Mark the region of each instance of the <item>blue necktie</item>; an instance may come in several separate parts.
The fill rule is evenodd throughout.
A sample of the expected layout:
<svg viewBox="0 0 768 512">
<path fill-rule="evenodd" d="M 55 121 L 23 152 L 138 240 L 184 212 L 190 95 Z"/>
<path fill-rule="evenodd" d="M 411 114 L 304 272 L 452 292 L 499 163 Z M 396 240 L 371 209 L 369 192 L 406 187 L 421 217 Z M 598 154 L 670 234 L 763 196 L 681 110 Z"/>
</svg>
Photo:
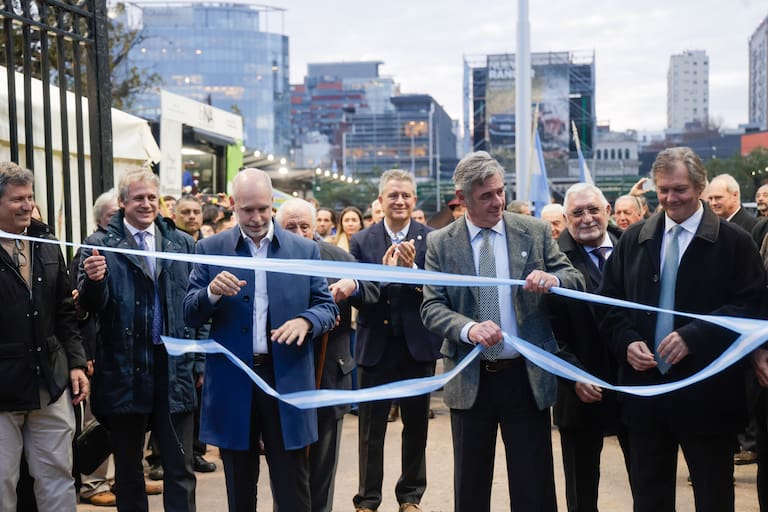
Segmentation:
<svg viewBox="0 0 768 512">
<path fill-rule="evenodd" d="M 500 326 L 500 312 L 498 290 L 497 286 L 480 286 L 478 289 L 478 320 L 481 321 L 491 320 Z M 482 240 L 479 253 L 478 270 L 478 275 L 488 277 L 496 277 L 496 270 L 495 257 L 492 243 L 490 237 L 492 230 L 488 228 L 483 228 L 481 232 L 482 236 Z M 498 344 L 485 348 L 481 355 L 483 359 L 494 361 L 498 358 L 503 349 L 503 342 Z"/>
<path fill-rule="evenodd" d="M 682 228 L 677 224 L 668 233 L 668 241 L 664 256 L 664 262 L 661 274 L 661 282 L 658 307 L 670 310 L 675 308 L 675 295 L 676 279 L 679 263 L 679 247 L 678 236 Z M 663 374 L 667 373 L 671 365 L 658 357 L 658 347 L 662 340 L 674 330 L 674 315 L 666 313 L 659 313 L 657 317 L 654 348 L 654 357 L 658 364 L 657 368 Z"/>
<path fill-rule="evenodd" d="M 159 291 L 159 286 L 156 280 L 155 269 L 155 258 L 146 255 L 145 259 L 151 275 L 153 279 L 154 299 L 151 335 L 153 344 L 162 344 L 161 338 L 163 325 L 162 309 Z M 144 231 L 138 231 L 135 236 L 139 248 L 145 251 L 151 251 L 147 242 L 148 233 Z"/>
</svg>

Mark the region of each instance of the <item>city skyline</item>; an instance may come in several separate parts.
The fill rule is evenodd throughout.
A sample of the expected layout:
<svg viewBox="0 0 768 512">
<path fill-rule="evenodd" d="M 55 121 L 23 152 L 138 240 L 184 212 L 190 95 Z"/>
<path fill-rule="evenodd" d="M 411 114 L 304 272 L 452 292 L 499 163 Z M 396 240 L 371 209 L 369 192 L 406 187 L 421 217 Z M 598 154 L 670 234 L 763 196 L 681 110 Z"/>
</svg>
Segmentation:
<svg viewBox="0 0 768 512">
<path fill-rule="evenodd" d="M 596 113 L 598 122 L 610 122 L 614 130 L 662 131 L 666 125 L 667 72 L 670 56 L 686 50 L 704 49 L 710 57 L 710 117 L 729 128 L 748 121 L 748 38 L 768 13 L 766 3 L 750 0 L 721 3 L 711 0 L 674 3 L 650 0 L 641 5 L 625 5 L 603 0 L 576 3 L 556 0 L 545 5 L 530 2 L 531 51 L 594 51 L 596 67 Z M 281 24 L 270 22 L 269 30 L 283 31 L 290 39 L 290 83 L 302 83 L 309 63 L 373 60 L 382 60 L 381 74 L 395 79 L 404 94 L 417 93 L 431 94 L 453 118 L 462 119 L 462 58 L 516 51 L 517 3 L 479 0 L 470 4 L 454 0 L 445 0 L 437 10 L 432 5 L 394 0 L 378 6 L 368 1 L 362 10 L 359 2 L 340 0 L 330 10 L 327 4 L 295 0 L 272 1 L 273 6 L 288 9 Z"/>
</svg>

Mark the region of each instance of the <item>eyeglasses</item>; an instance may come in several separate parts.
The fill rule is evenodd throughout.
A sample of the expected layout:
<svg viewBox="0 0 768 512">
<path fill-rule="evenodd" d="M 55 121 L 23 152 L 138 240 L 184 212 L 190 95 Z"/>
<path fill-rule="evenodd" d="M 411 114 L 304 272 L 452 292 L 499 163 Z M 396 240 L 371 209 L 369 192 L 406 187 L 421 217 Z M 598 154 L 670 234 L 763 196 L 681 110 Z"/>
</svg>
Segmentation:
<svg viewBox="0 0 768 512">
<path fill-rule="evenodd" d="M 27 265 L 27 259 L 24 253 L 24 241 L 16 239 L 14 242 L 12 257 L 15 266 L 19 269 Z"/>
<path fill-rule="evenodd" d="M 598 207 L 587 207 L 589 208 L 578 209 L 574 210 L 569 213 L 569 216 L 576 218 L 581 218 L 587 213 L 591 216 L 595 216 L 599 214 L 604 210 Z"/>
</svg>

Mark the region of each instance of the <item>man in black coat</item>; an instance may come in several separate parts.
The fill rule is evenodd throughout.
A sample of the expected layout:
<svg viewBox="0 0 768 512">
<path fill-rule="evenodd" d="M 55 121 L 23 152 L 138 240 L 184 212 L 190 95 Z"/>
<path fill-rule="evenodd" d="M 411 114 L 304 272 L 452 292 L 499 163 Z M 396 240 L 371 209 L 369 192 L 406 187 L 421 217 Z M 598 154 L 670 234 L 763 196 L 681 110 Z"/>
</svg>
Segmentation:
<svg viewBox="0 0 768 512">
<path fill-rule="evenodd" d="M 440 356 L 440 339 L 425 328 L 419 312 L 423 297 L 422 286 L 380 282 L 380 297 L 376 304 L 361 305 L 357 322 L 356 354 L 361 388 L 371 387 L 399 380 L 432 376 L 435 370 L 435 362 Z M 401 266 L 424 269 L 426 237 L 431 228 L 410 219 L 416 200 L 416 186 L 413 178 L 408 172 L 396 169 L 385 172 L 380 179 L 379 198 L 385 218 L 351 237 L 350 252 L 359 262 Z M 398 400 L 404 425 L 402 473 L 396 486 L 395 493 L 401 511 L 416 511 L 426 488 L 426 446 L 430 395 L 426 395 Z M 382 500 L 383 452 L 390 400 L 359 404 L 359 492 L 353 499 L 357 511 L 377 510 Z"/>
<path fill-rule="evenodd" d="M 738 183 L 731 175 L 725 174 L 721 174 L 712 179 L 707 189 L 707 198 L 710 208 L 720 217 L 744 229 L 747 233 L 751 233 L 758 220 L 752 215 L 742 206 L 740 198 L 740 188 Z"/>
<path fill-rule="evenodd" d="M 554 409 L 554 423 L 559 427 L 566 487 L 567 510 L 583 512 L 597 511 L 598 492 L 600 473 L 600 458 L 605 434 L 617 433 L 629 470 L 626 431 L 620 426 L 618 405 L 615 393 L 591 385 L 558 378 L 558 394 Z M 586 291 L 593 293 L 599 286 L 604 266 L 619 239 L 607 230 L 611 207 L 600 189 L 591 184 L 579 183 L 569 188 L 565 195 L 564 203 L 566 229 L 558 237 L 558 244 L 576 269 L 585 277 Z M 560 356 L 583 368 L 588 372 L 609 382 L 616 381 L 616 365 L 610 355 L 605 340 L 598 327 L 598 321 L 592 303 L 552 295 L 551 299 L 552 325 L 560 350 Z"/>
<path fill-rule="evenodd" d="M 350 342 L 352 306 L 362 303 L 377 303 L 379 294 L 378 285 L 373 282 L 328 278 L 329 289 L 340 311 L 337 325 L 330 333 L 315 344 L 316 381 L 319 389 L 352 389 L 351 373 L 356 365 L 350 351 Z M 309 446 L 310 488 L 313 512 L 331 512 L 333 505 L 334 487 L 343 417 L 350 409 L 349 404 L 318 409 L 318 441 Z M 321 260 L 355 262 L 354 258 L 344 250 L 315 236 L 317 214 L 310 203 L 301 199 L 289 199 L 281 205 L 276 213 L 276 221 L 286 230 L 319 243 Z"/>
<path fill-rule="evenodd" d="M 706 172 L 700 159 L 689 147 L 675 147 L 660 152 L 651 169 L 662 210 L 647 220 L 631 226 L 622 236 L 604 270 L 599 294 L 680 311 L 714 315 L 753 316 L 765 293 L 765 272 L 753 241 L 745 231 L 722 219 L 701 204 L 700 197 L 706 182 Z M 683 449 L 693 485 L 696 511 L 734 511 L 733 452 L 737 433 L 745 424 L 746 410 L 742 364 L 737 364 L 708 379 L 677 391 L 650 398 L 626 396 L 622 408 L 630 439 L 631 479 L 635 512 L 670 512 L 675 510 L 675 487 L 678 446 Z M 700 320 L 623 308 L 608 308 L 600 324 L 610 337 L 610 347 L 619 365 L 619 383 L 623 385 L 651 385 L 681 380 L 703 369 L 722 353 L 737 337 L 733 332 Z"/>
<path fill-rule="evenodd" d="M 9 237 L 0 239 L 0 317 L 5 330 L 0 342 L 0 510 L 15 510 L 17 505 L 16 489 L 22 456 L 26 459 L 30 474 L 40 485 L 35 485 L 35 497 L 39 510 L 74 510 L 77 504 L 72 474 L 71 445 L 75 427 L 72 404 L 78 404 L 86 397 L 89 387 L 85 372 L 86 360 L 72 299 L 67 267 L 57 243 L 46 243 Z M 11 235 L 23 235 L 37 239 L 56 240 L 49 227 L 30 218 L 34 205 L 34 177 L 31 171 L 11 162 L 1 162 L 0 167 L 0 229 Z"/>
</svg>

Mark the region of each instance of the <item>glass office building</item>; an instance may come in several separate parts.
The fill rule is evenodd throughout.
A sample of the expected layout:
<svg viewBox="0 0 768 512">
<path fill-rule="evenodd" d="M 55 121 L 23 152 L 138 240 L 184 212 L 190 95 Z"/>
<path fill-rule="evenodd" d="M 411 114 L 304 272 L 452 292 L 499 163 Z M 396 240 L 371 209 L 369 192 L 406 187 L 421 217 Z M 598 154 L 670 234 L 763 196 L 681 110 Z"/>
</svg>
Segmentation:
<svg viewBox="0 0 768 512">
<path fill-rule="evenodd" d="M 246 2 L 198 3 L 185 2 L 143 3 L 139 2 L 134 21 L 141 29 L 142 41 L 129 54 L 130 65 L 161 75 L 162 89 L 242 115 L 246 147 L 270 153 L 287 154 L 290 144 L 290 110 L 288 36 L 270 32 L 270 18 L 283 16 L 284 9 Z M 131 111 L 149 120 L 158 120 L 160 112 L 160 95 L 154 92 L 142 94 Z"/>
</svg>

